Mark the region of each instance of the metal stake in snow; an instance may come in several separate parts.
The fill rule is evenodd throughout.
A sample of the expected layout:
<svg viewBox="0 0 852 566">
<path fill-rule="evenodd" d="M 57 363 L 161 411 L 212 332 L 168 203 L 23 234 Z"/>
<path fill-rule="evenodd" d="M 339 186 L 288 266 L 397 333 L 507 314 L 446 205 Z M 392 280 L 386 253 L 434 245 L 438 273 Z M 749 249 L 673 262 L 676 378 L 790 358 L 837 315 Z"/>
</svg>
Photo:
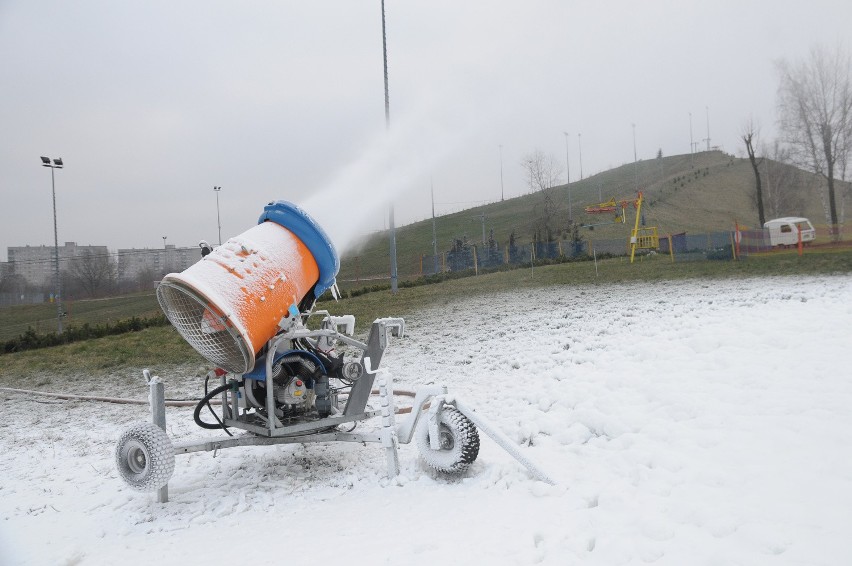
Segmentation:
<svg viewBox="0 0 852 566">
<path fill-rule="evenodd" d="M 457 399 L 451 402 L 457 409 L 505 450 L 520 463 L 529 470 L 532 475 L 537 479 L 551 485 L 556 485 L 556 481 L 554 480 L 530 460 L 519 450 L 517 445 L 504 434 L 489 423 L 472 409 Z"/>
</svg>

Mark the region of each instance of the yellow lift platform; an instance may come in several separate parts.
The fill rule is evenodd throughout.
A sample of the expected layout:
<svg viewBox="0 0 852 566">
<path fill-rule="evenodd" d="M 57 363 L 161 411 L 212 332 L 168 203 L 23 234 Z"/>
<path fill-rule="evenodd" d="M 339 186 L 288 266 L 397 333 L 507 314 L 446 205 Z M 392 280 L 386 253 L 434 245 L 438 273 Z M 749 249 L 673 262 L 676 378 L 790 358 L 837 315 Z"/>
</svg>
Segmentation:
<svg viewBox="0 0 852 566">
<path fill-rule="evenodd" d="M 588 206 L 584 209 L 587 214 L 614 214 L 614 223 L 626 223 L 626 208 L 632 204 L 636 211 L 635 223 L 629 240 L 630 252 L 630 262 L 633 263 L 636 249 L 648 249 L 655 250 L 659 249 L 659 240 L 657 227 L 640 227 L 641 210 L 644 198 L 641 190 L 635 199 L 623 199 L 617 200 L 613 197 L 608 201 Z"/>
</svg>

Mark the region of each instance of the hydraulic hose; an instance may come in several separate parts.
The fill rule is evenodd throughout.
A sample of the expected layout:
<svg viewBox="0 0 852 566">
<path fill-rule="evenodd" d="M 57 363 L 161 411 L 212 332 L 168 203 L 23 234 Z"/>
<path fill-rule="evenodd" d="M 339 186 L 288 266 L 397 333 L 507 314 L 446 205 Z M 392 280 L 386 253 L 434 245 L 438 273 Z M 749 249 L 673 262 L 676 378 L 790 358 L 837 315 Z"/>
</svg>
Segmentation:
<svg viewBox="0 0 852 566">
<path fill-rule="evenodd" d="M 216 396 L 221 394 L 231 388 L 231 384 L 229 382 L 214 389 L 208 393 L 199 401 L 194 410 L 193 417 L 196 424 L 201 428 L 215 430 L 226 429 L 225 425 L 224 425 L 210 408 L 218 422 L 215 424 L 208 423 L 201 420 L 200 414 L 203 407 L 208 406 L 211 399 Z"/>
</svg>

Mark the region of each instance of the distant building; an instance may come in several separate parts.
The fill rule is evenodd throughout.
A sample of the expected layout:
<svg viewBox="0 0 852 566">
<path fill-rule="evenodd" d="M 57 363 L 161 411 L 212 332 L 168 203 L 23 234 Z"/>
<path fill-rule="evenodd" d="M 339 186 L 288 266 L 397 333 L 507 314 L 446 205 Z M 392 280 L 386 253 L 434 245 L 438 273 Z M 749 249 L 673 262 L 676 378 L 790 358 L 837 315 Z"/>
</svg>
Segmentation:
<svg viewBox="0 0 852 566">
<path fill-rule="evenodd" d="M 150 273 L 158 279 L 166 273 L 182 271 L 201 259 L 200 248 L 178 248 L 173 245 L 166 245 L 165 248 L 147 249 L 119 249 L 117 253 L 118 259 L 118 270 L 119 278 L 125 280 L 134 280 L 144 273 Z"/>
<path fill-rule="evenodd" d="M 136 280 L 142 273 L 151 273 L 154 281 L 166 273 L 182 271 L 202 258 L 200 248 L 181 248 L 171 245 L 156 249 L 119 249 L 116 255 L 111 253 L 106 246 L 80 246 L 73 242 L 67 242 L 59 248 L 59 263 L 60 271 L 64 272 L 69 270 L 71 260 L 87 255 L 108 257 L 116 265 L 118 278 L 122 280 Z M 14 273 L 24 278 L 29 285 L 51 290 L 55 284 L 54 246 L 20 246 L 7 248 L 8 262 L 3 264 L 3 273 Z"/>
<path fill-rule="evenodd" d="M 23 246 L 7 248 L 8 262 L 12 267 L 13 272 L 23 277 L 29 285 L 51 288 L 55 282 L 55 248 L 51 246 Z M 99 256 L 103 255 L 108 256 L 109 252 L 107 246 L 80 246 L 73 242 L 67 242 L 62 246 L 58 247 L 60 272 L 68 270 L 70 261 L 75 258 L 89 254 Z"/>
</svg>

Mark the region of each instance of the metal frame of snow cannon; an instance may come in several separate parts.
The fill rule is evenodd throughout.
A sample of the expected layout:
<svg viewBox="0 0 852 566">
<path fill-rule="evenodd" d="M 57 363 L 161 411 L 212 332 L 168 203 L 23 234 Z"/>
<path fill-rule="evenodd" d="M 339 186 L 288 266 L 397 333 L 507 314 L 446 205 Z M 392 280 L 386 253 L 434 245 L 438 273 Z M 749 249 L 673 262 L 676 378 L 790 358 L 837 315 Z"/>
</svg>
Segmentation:
<svg viewBox="0 0 852 566">
<path fill-rule="evenodd" d="M 401 423 L 396 424 L 393 383 L 389 374 L 379 366 L 391 336 L 400 337 L 404 335 L 405 324 L 402 318 L 377 319 L 372 323 L 367 342 L 363 343 L 339 331 L 341 325 L 351 332 L 354 326 L 354 317 L 332 317 L 324 310 L 313 314 L 326 314 L 321 329 L 311 330 L 304 326 L 301 316 L 281 320 L 284 331 L 269 340 L 265 371 L 267 416 L 265 427 L 239 413 L 239 380 L 221 376 L 221 385 L 234 384 L 222 393 L 221 420 L 225 427 L 245 430 L 247 434 L 182 442 L 172 444 L 165 433 L 165 402 L 164 385 L 158 377 L 151 378 L 149 370 L 142 371 L 149 386 L 153 425 L 147 422 L 147 433 L 158 435 L 160 455 L 159 469 L 152 472 L 160 479 L 130 486 L 142 490 L 157 490 L 157 502 L 168 502 L 168 482 L 174 470 L 174 455 L 244 446 L 268 446 L 280 444 L 300 444 L 338 441 L 381 444 L 386 453 L 388 478 L 399 475 L 398 445 L 412 442 L 420 419 L 425 416 L 428 424 L 419 432 L 418 445 L 423 456 L 424 449 L 440 455 L 448 448 L 444 445 L 447 420 L 463 415 L 472 424 L 477 453 L 480 442 L 475 428 L 484 432 L 528 469 L 535 478 L 546 483 L 556 484 L 551 478 L 522 454 L 517 445 L 459 399 L 449 395 L 446 386 L 426 386 L 417 389 L 410 413 Z M 364 373 L 354 383 L 342 412 L 332 403 L 337 413 L 321 419 L 303 419 L 291 424 L 284 424 L 276 417 L 272 389 L 272 361 L 276 350 L 287 341 L 301 338 L 336 340 L 363 351 L 360 363 Z M 383 427 L 377 432 L 359 433 L 339 431 L 337 425 L 362 421 L 381 415 Z M 381 403 L 381 409 L 368 409 L 368 401 L 377 380 Z M 433 468 L 450 473 L 464 471 L 475 458 L 474 453 L 472 459 L 457 468 L 442 468 L 432 462 L 428 462 Z M 142 454 L 139 447 L 136 452 L 122 452 L 120 439 L 116 458 L 129 460 L 133 469 L 133 454 Z M 148 448 L 143 455 L 147 466 L 155 456 L 153 449 Z"/>
<path fill-rule="evenodd" d="M 366 410 L 375 375 L 368 371 L 354 383 L 342 414 L 296 424 L 282 424 L 276 415 L 273 387 L 273 364 L 276 352 L 285 342 L 303 338 L 323 338 L 335 340 L 363 351 L 361 366 L 365 368 L 364 359 L 368 358 L 378 365 L 388 344 L 389 334 L 401 338 L 404 333 L 404 320 L 400 318 L 387 318 L 374 321 L 366 344 L 338 332 L 336 319 L 323 311 L 315 314 L 326 314 L 322 329 L 310 330 L 300 323 L 300 316 L 285 320 L 289 329 L 270 340 L 265 358 L 266 409 L 268 417 L 265 427 L 239 416 L 239 400 L 233 389 L 222 394 L 222 421 L 226 427 L 240 428 L 258 435 L 270 437 L 290 436 L 325 429 L 375 416 L 379 412 Z M 222 385 L 226 384 L 226 377 L 222 375 Z M 332 412 L 339 411 L 334 402 Z"/>
</svg>

